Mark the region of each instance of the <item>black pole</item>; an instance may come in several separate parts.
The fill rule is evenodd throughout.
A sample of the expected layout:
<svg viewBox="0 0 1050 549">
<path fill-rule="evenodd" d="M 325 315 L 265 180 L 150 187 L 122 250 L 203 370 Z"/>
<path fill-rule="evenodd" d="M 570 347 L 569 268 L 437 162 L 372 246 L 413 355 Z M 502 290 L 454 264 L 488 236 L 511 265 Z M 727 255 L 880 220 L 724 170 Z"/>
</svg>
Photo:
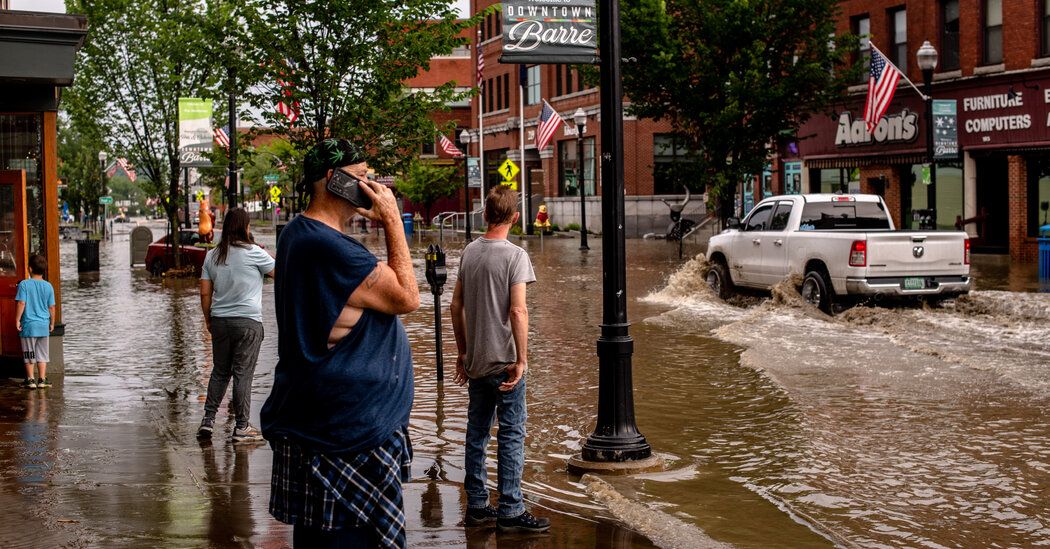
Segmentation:
<svg viewBox="0 0 1050 549">
<path fill-rule="evenodd" d="M 184 219 L 185 223 L 184 225 L 186 229 L 192 228 L 192 224 L 190 214 L 190 196 L 189 173 L 189 169 L 184 167 L 184 169 L 185 204 L 185 214 Z"/>
<path fill-rule="evenodd" d="M 100 175 L 100 198 L 107 195 L 105 163 L 100 161 L 101 168 Z M 106 237 L 106 223 L 105 214 L 103 214 L 101 222 L 101 233 L 103 241 Z M 104 204 L 102 207 L 104 213 L 106 209 Z"/>
<path fill-rule="evenodd" d="M 523 192 L 525 193 L 526 205 L 526 212 L 523 214 L 526 215 L 526 235 L 534 235 L 534 218 L 531 214 L 532 208 L 531 178 L 527 170 L 526 164 L 524 159 L 522 159 L 522 169 L 527 171 L 523 174 L 522 178 L 524 185 Z"/>
<path fill-rule="evenodd" d="M 586 209 L 584 176 L 583 151 L 583 133 L 585 130 L 585 126 L 577 126 L 577 157 L 578 161 L 577 170 L 577 182 L 581 200 L 580 204 L 581 212 L 581 221 L 580 226 L 581 240 L 579 250 L 584 251 L 589 250 L 587 238 Z"/>
<path fill-rule="evenodd" d="M 633 402 L 632 369 L 633 340 L 630 336 L 626 310 L 625 221 L 624 201 L 622 87 L 620 70 L 621 50 L 619 0 L 601 0 L 599 10 L 599 41 L 601 45 L 600 88 L 602 153 L 601 158 L 602 190 L 603 320 L 597 346 L 599 362 L 599 388 L 597 420 L 595 429 L 584 444 L 581 453 L 584 461 L 619 462 L 639 460 L 651 457 L 651 447 L 636 427 Z"/>
<path fill-rule="evenodd" d="M 442 286 L 432 286 L 432 290 L 434 301 L 435 333 L 436 357 L 436 362 L 437 380 L 442 381 L 444 376 L 443 371 L 442 327 L 441 316 L 441 302 L 440 297 L 442 293 Z"/>
<path fill-rule="evenodd" d="M 936 185 L 937 181 L 934 145 L 934 130 L 932 100 L 932 69 L 922 70 L 924 82 L 926 120 L 926 137 L 927 159 L 930 164 L 930 184 L 927 188 L 927 208 L 929 216 L 928 226 L 935 231 L 937 224 L 936 201 Z"/>
<path fill-rule="evenodd" d="M 228 208 L 232 208 L 237 207 L 238 167 L 237 160 L 238 151 L 237 128 L 236 95 L 235 97 L 236 84 L 234 67 L 232 65 L 228 67 L 229 91 L 228 105 L 229 127 L 229 157 L 228 172 L 229 186 L 227 190 L 228 200 Z"/>
</svg>

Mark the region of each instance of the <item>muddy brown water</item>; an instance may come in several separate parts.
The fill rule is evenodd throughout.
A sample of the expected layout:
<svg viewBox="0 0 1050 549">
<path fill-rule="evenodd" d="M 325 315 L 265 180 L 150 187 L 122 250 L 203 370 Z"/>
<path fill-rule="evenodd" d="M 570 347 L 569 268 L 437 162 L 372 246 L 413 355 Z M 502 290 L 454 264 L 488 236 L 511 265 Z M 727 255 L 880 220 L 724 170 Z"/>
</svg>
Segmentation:
<svg viewBox="0 0 1050 549">
<path fill-rule="evenodd" d="M 574 240 L 525 241 L 539 279 L 529 290 L 530 316 L 529 430 L 524 489 L 534 508 L 556 520 L 553 534 L 531 539 L 464 530 L 462 488 L 466 390 L 435 380 L 432 295 L 424 287 L 422 308 L 404 318 L 416 364 L 416 403 L 412 414 L 413 480 L 405 488 L 412 546 L 678 546 L 802 547 L 1023 546 L 1050 543 L 1050 514 L 1044 501 L 1050 481 L 1050 426 L 1045 415 L 1050 389 L 1050 301 L 1040 294 L 983 290 L 941 309 L 868 307 L 829 319 L 812 313 L 787 291 L 774 300 L 749 298 L 741 308 L 716 301 L 702 286 L 701 262 L 680 262 L 673 246 L 660 242 L 628 240 L 629 319 L 633 322 L 635 398 L 639 429 L 668 464 L 668 471 L 597 481 L 567 475 L 564 463 L 593 428 L 597 385 L 595 342 L 601 315 L 601 246 L 581 255 Z M 233 422 L 222 423 L 212 444 L 194 441 L 210 368 L 209 344 L 193 283 L 160 281 L 127 267 L 127 236 L 118 234 L 114 243 L 102 245 L 103 275 L 76 275 L 74 243 L 62 242 L 67 375 L 48 392 L 0 387 L 0 509 L 9 517 L 0 527 L 0 546 L 285 546 L 290 530 L 266 514 L 271 454 L 266 446 L 234 448 L 222 441 Z M 253 419 L 268 393 L 277 356 L 271 285 L 265 286 L 266 334 L 253 392 Z M 446 374 L 455 352 L 447 310 L 461 243 L 447 242 L 451 278 L 443 298 Z M 1022 270 L 990 265 L 993 288 L 1030 289 Z M 417 238 L 414 255 L 420 281 L 423 267 Z M 374 235 L 362 239 L 376 251 L 383 245 Z"/>
</svg>

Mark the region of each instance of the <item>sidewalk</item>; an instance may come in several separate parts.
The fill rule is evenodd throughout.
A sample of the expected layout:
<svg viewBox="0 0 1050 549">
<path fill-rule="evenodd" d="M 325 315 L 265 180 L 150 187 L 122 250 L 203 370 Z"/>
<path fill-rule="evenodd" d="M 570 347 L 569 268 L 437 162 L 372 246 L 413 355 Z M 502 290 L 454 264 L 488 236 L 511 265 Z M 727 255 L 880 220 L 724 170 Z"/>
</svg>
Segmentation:
<svg viewBox="0 0 1050 549">
<path fill-rule="evenodd" d="M 74 374 L 45 390 L 24 390 L 13 379 L 0 382 L 0 474 L 5 480 L 0 487 L 0 512 L 5 518 L 0 529 L 0 547 L 70 546 L 75 547 L 254 547 L 277 548 L 290 546 L 291 528 L 272 519 L 267 513 L 271 452 L 267 445 L 233 446 L 226 441 L 231 425 L 222 409 L 213 442 L 200 443 L 194 437 L 199 411 L 185 389 L 145 391 L 136 398 L 134 387 L 114 386 L 112 377 Z M 465 529 L 462 525 L 465 502 L 460 484 L 442 480 L 441 464 L 424 453 L 416 453 L 412 480 L 405 488 L 410 547 L 488 547 L 509 544 L 516 547 L 608 547 L 649 546 L 647 541 L 612 524 L 583 519 L 546 509 L 538 511 L 552 518 L 553 527 L 550 535 L 501 535 L 490 529 Z"/>
</svg>

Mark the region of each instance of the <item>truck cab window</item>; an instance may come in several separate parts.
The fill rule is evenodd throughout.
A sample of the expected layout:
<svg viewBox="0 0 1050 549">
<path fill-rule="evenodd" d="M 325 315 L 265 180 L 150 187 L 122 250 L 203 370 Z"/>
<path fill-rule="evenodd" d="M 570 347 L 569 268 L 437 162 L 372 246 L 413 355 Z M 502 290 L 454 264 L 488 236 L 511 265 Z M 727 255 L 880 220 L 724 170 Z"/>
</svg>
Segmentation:
<svg viewBox="0 0 1050 549">
<path fill-rule="evenodd" d="M 771 217 L 768 230 L 773 231 L 784 231 L 787 227 L 788 222 L 792 211 L 793 202 L 783 201 L 782 202 L 778 202 L 775 210 Z"/>
<path fill-rule="evenodd" d="M 767 230 L 768 225 L 773 206 L 772 204 L 766 204 L 754 210 L 748 219 L 744 227 L 744 231 L 762 231 Z"/>
</svg>

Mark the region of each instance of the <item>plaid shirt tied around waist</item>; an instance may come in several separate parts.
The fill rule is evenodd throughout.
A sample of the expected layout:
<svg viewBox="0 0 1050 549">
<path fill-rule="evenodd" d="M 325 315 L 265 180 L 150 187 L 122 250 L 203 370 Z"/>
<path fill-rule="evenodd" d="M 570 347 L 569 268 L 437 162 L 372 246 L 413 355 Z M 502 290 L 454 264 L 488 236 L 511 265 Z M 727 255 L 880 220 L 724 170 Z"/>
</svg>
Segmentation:
<svg viewBox="0 0 1050 549">
<path fill-rule="evenodd" d="M 382 444 L 371 451 L 347 455 L 333 455 L 314 452 L 284 438 L 272 441 L 273 457 L 269 511 L 276 519 L 284 523 L 325 530 L 337 530 L 347 526 L 371 526 L 381 547 L 406 547 L 405 521 L 401 484 L 409 479 L 412 450 L 407 430 L 403 428 L 395 432 Z"/>
</svg>

